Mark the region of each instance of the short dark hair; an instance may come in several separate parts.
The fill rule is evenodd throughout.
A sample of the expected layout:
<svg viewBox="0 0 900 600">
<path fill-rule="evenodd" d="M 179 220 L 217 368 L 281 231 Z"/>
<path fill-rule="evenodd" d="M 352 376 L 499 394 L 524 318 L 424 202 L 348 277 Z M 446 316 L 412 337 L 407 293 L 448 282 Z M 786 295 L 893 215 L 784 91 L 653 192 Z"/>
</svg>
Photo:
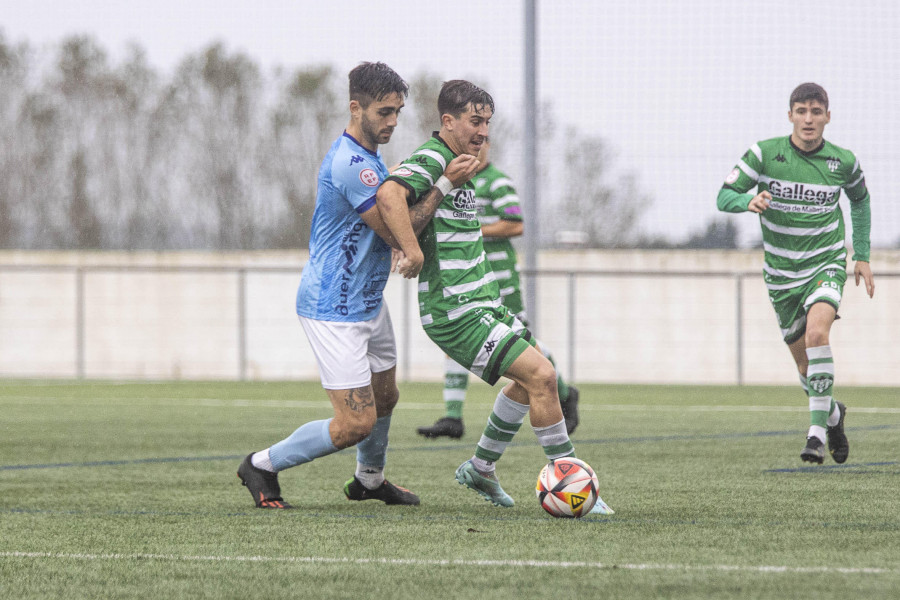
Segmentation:
<svg viewBox="0 0 900 600">
<path fill-rule="evenodd" d="M 795 103 L 801 103 L 813 100 L 817 101 L 823 104 L 827 111 L 829 104 L 827 93 L 823 87 L 815 83 L 808 82 L 801 84 L 795 88 L 791 94 L 789 108 L 792 109 Z"/>
<path fill-rule="evenodd" d="M 364 109 L 373 101 L 379 101 L 389 94 L 396 93 L 407 98 L 409 88 L 408 84 L 394 71 L 387 64 L 380 62 L 363 62 L 349 72 L 349 92 L 350 100 L 356 100 Z"/>
<path fill-rule="evenodd" d="M 494 111 L 494 101 L 490 94 L 481 88 L 465 80 L 452 80 L 443 83 L 438 98 L 438 115 L 449 114 L 458 119 L 471 102 L 477 113 L 487 107 Z"/>
</svg>

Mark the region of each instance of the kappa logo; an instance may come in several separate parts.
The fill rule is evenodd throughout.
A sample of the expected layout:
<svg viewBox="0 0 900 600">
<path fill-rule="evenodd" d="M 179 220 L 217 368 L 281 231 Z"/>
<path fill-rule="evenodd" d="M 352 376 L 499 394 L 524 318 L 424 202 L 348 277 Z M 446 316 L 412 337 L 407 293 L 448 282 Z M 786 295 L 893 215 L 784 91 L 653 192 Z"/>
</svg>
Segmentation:
<svg viewBox="0 0 900 600">
<path fill-rule="evenodd" d="M 492 353 L 497 343 L 493 340 L 489 340 L 486 344 L 485 342 L 484 348 L 485 352 L 489 354 Z"/>
<path fill-rule="evenodd" d="M 836 171 L 841 165 L 840 159 L 833 157 L 826 157 L 826 164 L 828 168 L 832 173 Z"/>
<path fill-rule="evenodd" d="M 778 162 L 785 163 L 786 159 L 784 155 L 780 153 L 774 157 L 774 160 Z"/>
<path fill-rule="evenodd" d="M 364 160 L 362 156 L 358 155 L 355 155 L 351 157 L 349 166 L 351 166 L 357 163 L 363 162 Z"/>
</svg>

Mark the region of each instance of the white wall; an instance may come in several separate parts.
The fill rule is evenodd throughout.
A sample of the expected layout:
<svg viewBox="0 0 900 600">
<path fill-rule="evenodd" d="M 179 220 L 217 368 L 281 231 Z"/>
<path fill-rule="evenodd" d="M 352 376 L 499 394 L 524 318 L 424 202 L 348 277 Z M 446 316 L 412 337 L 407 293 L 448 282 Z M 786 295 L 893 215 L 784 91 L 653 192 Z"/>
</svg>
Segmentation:
<svg viewBox="0 0 900 600">
<path fill-rule="evenodd" d="M 316 379 L 316 365 L 293 309 L 303 252 L 204 253 L 98 253 L 0 252 L 0 377 L 77 377 L 81 355 L 83 374 L 91 378 L 161 379 L 238 379 L 242 358 L 239 308 L 243 289 L 245 305 L 245 374 L 248 379 Z M 602 276 L 581 275 L 576 281 L 574 343 L 569 338 L 569 280 L 562 275 L 540 277 L 537 335 L 553 352 L 563 373 L 581 382 L 692 383 L 731 384 L 737 380 L 736 280 L 731 272 L 761 272 L 761 251 L 554 251 L 541 254 L 538 269 L 560 273 L 571 270 L 604 271 Z M 900 385 L 900 355 L 892 342 L 900 337 L 900 320 L 897 316 L 900 277 L 879 277 L 879 273 L 900 274 L 900 252 L 875 252 L 876 295 L 872 301 L 850 279 L 832 336 L 839 385 Z M 795 371 L 779 333 L 760 275 L 743 279 L 743 382 L 796 384 Z M 442 353 L 428 340 L 418 322 L 414 285 L 393 275 L 386 292 L 401 350 L 399 372 L 417 380 L 439 380 L 443 372 Z M 79 353 L 77 323 L 78 278 L 74 267 L 83 267 L 84 321 L 83 352 Z M 659 275 L 676 271 L 729 273 L 718 277 L 676 277 Z M 608 272 L 649 273 L 641 277 L 612 275 Z M 237 268 L 245 269 L 243 288 Z M 402 352 L 408 337 L 410 350 Z"/>
</svg>

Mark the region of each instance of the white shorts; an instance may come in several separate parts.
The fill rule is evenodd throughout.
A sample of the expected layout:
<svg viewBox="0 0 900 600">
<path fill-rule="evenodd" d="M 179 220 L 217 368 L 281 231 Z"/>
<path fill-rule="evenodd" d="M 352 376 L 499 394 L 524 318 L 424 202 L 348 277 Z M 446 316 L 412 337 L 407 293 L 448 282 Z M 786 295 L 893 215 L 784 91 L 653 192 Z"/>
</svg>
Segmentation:
<svg viewBox="0 0 900 600">
<path fill-rule="evenodd" d="M 343 390 L 365 387 L 371 384 L 371 374 L 386 371 L 395 366 L 397 361 L 396 344 L 391 320 L 386 303 L 382 302 L 382 306 L 377 316 L 371 320 L 359 322 L 337 322 L 316 320 L 301 316 L 299 320 L 311 345 L 319 366 L 322 385 L 324 389 Z"/>
</svg>

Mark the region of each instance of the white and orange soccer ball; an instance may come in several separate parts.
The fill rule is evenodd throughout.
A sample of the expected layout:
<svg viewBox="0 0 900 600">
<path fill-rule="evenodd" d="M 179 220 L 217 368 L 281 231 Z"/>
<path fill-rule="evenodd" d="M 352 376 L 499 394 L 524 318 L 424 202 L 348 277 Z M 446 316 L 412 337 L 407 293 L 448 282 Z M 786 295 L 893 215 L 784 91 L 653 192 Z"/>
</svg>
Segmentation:
<svg viewBox="0 0 900 600">
<path fill-rule="evenodd" d="M 565 518 L 579 518 L 589 513 L 598 502 L 604 514 L 613 513 L 598 496 L 599 481 L 594 471 L 585 461 L 574 458 L 560 458 L 552 461 L 541 470 L 537 480 L 536 493 L 542 508 L 554 517 Z"/>
</svg>

